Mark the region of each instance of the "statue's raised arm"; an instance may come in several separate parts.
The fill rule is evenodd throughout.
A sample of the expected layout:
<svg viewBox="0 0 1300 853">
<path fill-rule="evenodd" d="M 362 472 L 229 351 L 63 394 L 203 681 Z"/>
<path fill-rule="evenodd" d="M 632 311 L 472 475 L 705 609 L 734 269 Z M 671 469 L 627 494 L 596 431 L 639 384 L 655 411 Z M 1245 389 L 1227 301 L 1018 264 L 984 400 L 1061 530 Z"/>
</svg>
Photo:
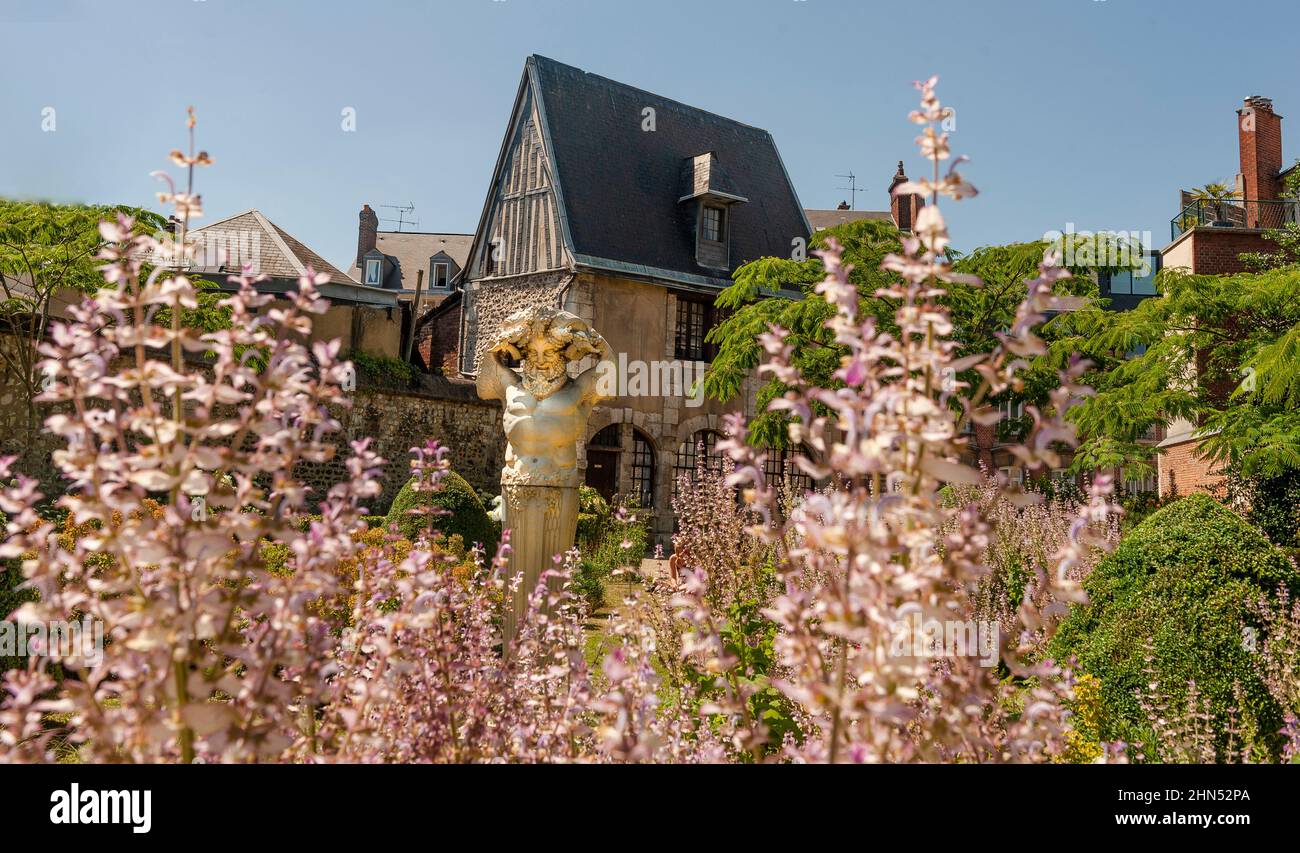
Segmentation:
<svg viewBox="0 0 1300 853">
<path fill-rule="evenodd" d="M 518 361 L 521 357 L 519 351 L 510 342 L 498 339 L 483 354 L 476 381 L 476 390 L 480 397 L 487 400 L 506 400 L 506 388 L 518 386 L 520 379 L 502 360 L 507 357 Z"/>
<path fill-rule="evenodd" d="M 595 331 L 590 330 L 595 339 L 595 349 L 596 363 L 584 371 L 574 380 L 578 387 L 580 403 L 589 407 L 613 397 L 612 388 L 609 382 L 602 383 L 601 379 L 614 369 L 613 351 L 607 341 Z"/>
</svg>

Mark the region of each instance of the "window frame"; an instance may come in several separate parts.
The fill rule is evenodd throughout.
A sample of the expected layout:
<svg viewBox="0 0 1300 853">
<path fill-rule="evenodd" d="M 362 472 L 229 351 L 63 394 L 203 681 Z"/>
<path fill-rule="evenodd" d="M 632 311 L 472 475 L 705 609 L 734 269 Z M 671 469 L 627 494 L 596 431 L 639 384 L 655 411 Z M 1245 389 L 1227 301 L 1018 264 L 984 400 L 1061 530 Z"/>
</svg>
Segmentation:
<svg viewBox="0 0 1300 853">
<path fill-rule="evenodd" d="M 696 431 L 678 446 L 673 462 L 672 493 L 675 498 L 679 493 L 681 476 L 685 476 L 693 484 L 697 474 L 701 468 L 712 473 L 721 473 L 723 466 L 723 456 L 716 448 L 723 435 L 716 430 L 705 428 Z M 703 456 L 699 455 L 702 444 Z"/>
<path fill-rule="evenodd" d="M 795 461 L 795 456 L 801 454 L 807 457 L 811 455 L 806 447 L 801 446 L 797 448 L 768 448 L 764 467 L 764 476 L 769 487 L 781 483 L 791 487 L 795 494 L 802 495 L 815 488 L 816 484 L 812 477 L 799 467 Z"/>
<path fill-rule="evenodd" d="M 718 354 L 718 345 L 707 341 L 708 334 L 721 321 L 723 314 L 716 307 L 712 298 L 677 293 L 676 318 L 674 328 L 674 358 L 683 361 L 701 361 L 710 364 Z"/>
<path fill-rule="evenodd" d="M 719 205 L 706 204 L 702 204 L 700 239 L 705 242 L 721 245 L 726 242 L 726 209 Z M 710 214 L 714 214 L 713 218 L 716 229 L 716 237 L 709 237 L 710 223 L 711 219 Z"/>
<path fill-rule="evenodd" d="M 364 258 L 363 284 L 374 287 L 378 287 L 382 286 L 382 259 L 378 258 Z M 372 280 L 372 271 L 374 272 L 373 281 Z"/>
<path fill-rule="evenodd" d="M 642 509 L 654 510 L 655 488 L 655 452 L 649 438 L 635 428 L 632 433 L 631 462 L 631 482 L 632 492 L 640 503 Z"/>
<path fill-rule="evenodd" d="M 445 262 L 436 262 L 432 265 L 431 290 L 445 291 L 450 289 L 450 264 Z M 442 284 L 438 284 L 438 270 L 441 268 L 444 272 L 444 279 Z"/>
</svg>

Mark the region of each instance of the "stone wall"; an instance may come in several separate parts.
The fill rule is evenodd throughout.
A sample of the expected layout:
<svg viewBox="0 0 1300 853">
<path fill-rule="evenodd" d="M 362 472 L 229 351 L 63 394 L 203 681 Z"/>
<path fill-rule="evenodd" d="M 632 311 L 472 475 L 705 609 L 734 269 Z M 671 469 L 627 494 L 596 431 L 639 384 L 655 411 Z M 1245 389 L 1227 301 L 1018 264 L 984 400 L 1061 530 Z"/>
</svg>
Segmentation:
<svg viewBox="0 0 1300 853">
<path fill-rule="evenodd" d="M 462 301 L 460 372 L 474 375 L 483 350 L 506 318 L 517 311 L 531 307 L 561 308 L 562 297 L 572 277 L 568 272 L 556 271 L 469 282 Z"/>
<path fill-rule="evenodd" d="M 419 391 L 405 392 L 359 388 L 350 411 L 341 413 L 340 422 L 344 425 L 342 443 L 368 436 L 373 437 L 372 448 L 388 461 L 384 475 L 384 490 L 371 512 L 385 511 L 397 492 L 409 477 L 410 449 L 434 438 L 448 448 L 451 467 L 480 492 L 499 493 L 500 470 L 504 464 L 505 440 L 500 407 L 497 403 L 480 401 L 470 384 L 435 380 Z M 341 454 L 319 472 L 303 472 L 304 478 L 316 489 L 327 488 L 346 474 L 343 465 L 346 455 Z"/>
<path fill-rule="evenodd" d="M 420 389 L 398 390 L 361 386 L 355 394 L 352 409 L 336 412 L 344 431 L 337 437 L 341 452 L 330 463 L 303 465 L 297 473 L 321 496 L 345 476 L 349 441 L 372 436 L 372 448 L 387 461 L 383 479 L 383 494 L 368 507 L 373 514 L 383 513 L 408 477 L 410 449 L 434 438 L 449 448 L 450 465 L 478 491 L 498 494 L 500 470 L 504 463 L 505 441 L 499 404 L 479 400 L 472 384 L 425 376 Z M 54 451 L 63 447 L 63 440 L 39 428 L 28 436 L 25 403 L 12 388 L 0 387 L 0 455 L 18 455 L 14 470 L 40 480 L 42 493 L 52 498 L 65 488 L 51 458 Z M 43 420 L 53 409 L 42 404 L 39 417 Z"/>
</svg>

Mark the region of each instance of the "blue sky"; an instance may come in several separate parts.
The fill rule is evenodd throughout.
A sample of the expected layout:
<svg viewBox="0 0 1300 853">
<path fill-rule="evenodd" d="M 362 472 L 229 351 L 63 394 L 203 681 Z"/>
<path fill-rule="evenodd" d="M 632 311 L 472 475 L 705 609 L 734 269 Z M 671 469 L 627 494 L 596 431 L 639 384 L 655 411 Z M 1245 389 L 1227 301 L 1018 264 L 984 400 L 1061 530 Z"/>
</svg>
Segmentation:
<svg viewBox="0 0 1300 853">
<path fill-rule="evenodd" d="M 525 57 L 534 52 L 771 130 L 805 207 L 832 207 L 847 195 L 841 173 L 858 174 L 858 207 L 884 208 L 886 188 L 899 158 L 916 174 L 919 165 L 906 113 L 916 101 L 911 81 L 937 72 L 942 100 L 958 109 L 952 147 L 974 159 L 965 172 L 983 194 L 953 207 L 949 219 L 959 248 L 1035 238 L 1073 222 L 1079 229 L 1149 230 L 1163 246 L 1180 189 L 1232 176 L 1238 167 L 1234 111 L 1248 94 L 1270 96 L 1283 117 L 1285 160 L 1300 156 L 1300 77 L 1288 37 L 1300 24 L 1300 4 L 1287 0 L 1229 3 L 1192 0 L 937 0 L 919 4 L 864 0 L 251 0 L 0 0 L 0 196 L 154 205 L 151 170 L 166 168 L 165 153 L 183 143 L 185 107 L 196 106 L 200 143 L 217 162 L 200 176 L 208 221 L 254 207 L 344 269 L 354 254 L 360 205 L 414 204 L 421 231 L 473 231 Z M 341 131 L 341 110 L 356 109 L 356 132 Z M 44 108 L 55 108 L 56 130 L 42 131 Z"/>
</svg>

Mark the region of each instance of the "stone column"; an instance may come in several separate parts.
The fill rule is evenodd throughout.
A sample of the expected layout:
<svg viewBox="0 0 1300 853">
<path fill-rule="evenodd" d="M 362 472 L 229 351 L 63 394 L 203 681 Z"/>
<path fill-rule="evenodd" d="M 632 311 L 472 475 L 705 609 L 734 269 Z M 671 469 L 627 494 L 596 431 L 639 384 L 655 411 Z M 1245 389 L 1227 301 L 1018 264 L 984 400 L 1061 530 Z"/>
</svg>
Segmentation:
<svg viewBox="0 0 1300 853">
<path fill-rule="evenodd" d="M 578 512 L 578 485 L 534 485 L 503 483 L 503 527 L 510 529 L 509 576 L 511 580 L 521 575 L 523 579 L 514 591 L 512 605 L 503 611 L 503 636 L 507 644 L 514 637 L 530 596 L 535 589 L 543 572 L 554 565 L 554 557 L 573 547 Z"/>
</svg>

